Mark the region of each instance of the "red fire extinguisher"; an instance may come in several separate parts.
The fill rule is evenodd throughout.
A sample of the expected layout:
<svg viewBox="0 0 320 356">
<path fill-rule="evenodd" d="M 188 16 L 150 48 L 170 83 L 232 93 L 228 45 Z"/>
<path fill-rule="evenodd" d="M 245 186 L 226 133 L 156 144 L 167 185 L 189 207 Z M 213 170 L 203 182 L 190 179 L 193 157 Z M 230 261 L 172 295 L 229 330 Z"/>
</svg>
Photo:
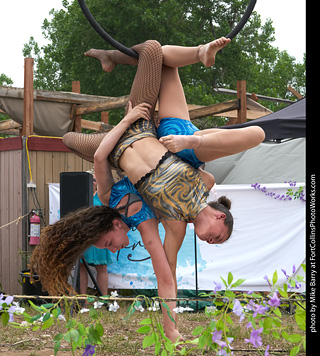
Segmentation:
<svg viewBox="0 0 320 356">
<path fill-rule="evenodd" d="M 39 244 L 40 232 L 40 217 L 37 212 L 36 210 L 32 210 L 29 215 L 29 244 L 31 245 L 35 245 Z"/>
</svg>

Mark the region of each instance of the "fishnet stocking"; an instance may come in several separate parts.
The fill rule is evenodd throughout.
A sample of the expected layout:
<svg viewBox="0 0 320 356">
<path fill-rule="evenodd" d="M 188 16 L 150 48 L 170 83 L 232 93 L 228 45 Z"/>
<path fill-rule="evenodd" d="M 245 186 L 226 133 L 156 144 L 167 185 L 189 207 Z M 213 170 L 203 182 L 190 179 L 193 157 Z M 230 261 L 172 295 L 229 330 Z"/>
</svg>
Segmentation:
<svg viewBox="0 0 320 356">
<path fill-rule="evenodd" d="M 150 104 L 152 107 L 150 110 L 150 116 L 153 117 L 155 108 L 159 93 L 161 81 L 162 65 L 162 49 L 160 44 L 156 41 L 150 40 L 131 48 L 138 53 L 139 57 L 138 61 L 134 58 L 126 55 L 119 51 L 115 50 L 108 51 L 110 60 L 114 65 L 118 64 L 129 65 L 138 65 L 138 67 L 134 81 L 131 90 L 129 98 L 133 107 L 143 102 Z M 87 161 L 94 162 L 94 154 L 104 137 L 108 133 L 90 134 L 86 134 L 70 132 L 63 136 L 63 143 L 73 152 Z"/>
</svg>

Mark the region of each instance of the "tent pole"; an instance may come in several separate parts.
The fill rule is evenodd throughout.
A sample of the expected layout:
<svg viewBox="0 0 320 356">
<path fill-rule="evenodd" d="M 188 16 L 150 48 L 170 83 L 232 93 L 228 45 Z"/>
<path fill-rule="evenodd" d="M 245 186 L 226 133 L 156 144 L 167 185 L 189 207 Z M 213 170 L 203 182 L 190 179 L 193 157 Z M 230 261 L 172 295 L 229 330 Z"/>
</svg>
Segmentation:
<svg viewBox="0 0 320 356">
<path fill-rule="evenodd" d="M 196 293 L 196 297 L 198 297 L 198 280 L 197 263 L 197 246 L 196 242 L 197 242 L 196 238 L 196 234 L 194 231 L 194 243 L 195 259 L 195 277 Z M 198 312 L 198 301 L 196 301 L 196 312 Z"/>
</svg>

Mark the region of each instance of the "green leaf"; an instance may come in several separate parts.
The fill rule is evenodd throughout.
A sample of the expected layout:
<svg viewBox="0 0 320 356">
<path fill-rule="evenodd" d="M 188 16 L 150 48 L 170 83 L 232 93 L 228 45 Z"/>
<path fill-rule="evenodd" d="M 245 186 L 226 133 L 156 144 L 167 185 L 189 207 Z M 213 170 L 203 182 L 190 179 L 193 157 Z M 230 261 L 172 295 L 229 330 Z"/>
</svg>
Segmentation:
<svg viewBox="0 0 320 356">
<path fill-rule="evenodd" d="M 145 318 L 147 319 L 144 319 L 138 324 L 143 325 L 150 325 L 152 322 L 150 318 Z"/>
<path fill-rule="evenodd" d="M 278 332 L 274 331 L 273 330 L 272 335 L 273 337 L 278 340 L 280 339 L 280 336 Z"/>
<path fill-rule="evenodd" d="M 202 326 L 198 326 L 193 330 L 192 335 L 195 336 L 196 336 L 202 333 L 204 329 L 204 327 Z"/>
<path fill-rule="evenodd" d="M 55 306 L 54 305 L 53 303 L 48 303 L 46 304 L 42 304 L 42 308 L 43 307 L 47 309 L 49 309 Z"/>
<path fill-rule="evenodd" d="M 280 317 L 281 319 L 282 315 L 279 309 L 279 308 L 277 308 L 273 310 L 274 314 L 275 314 L 279 317 Z"/>
<path fill-rule="evenodd" d="M 90 303 L 95 301 L 95 298 L 91 297 L 88 297 L 87 299 L 87 303 L 88 301 Z"/>
<path fill-rule="evenodd" d="M 96 326 L 96 328 L 95 328 L 101 338 L 102 334 L 103 336 L 104 331 L 103 327 L 99 322 Z"/>
<path fill-rule="evenodd" d="M 232 285 L 231 284 L 233 280 L 233 276 L 231 272 L 229 272 L 228 275 L 228 285 Z"/>
<path fill-rule="evenodd" d="M 276 270 L 273 275 L 272 281 L 274 286 L 275 284 L 276 286 L 276 284 L 278 280 L 278 275 Z"/>
<path fill-rule="evenodd" d="M 64 334 L 60 333 L 56 335 L 53 340 L 55 341 L 59 341 L 63 338 Z"/>
<path fill-rule="evenodd" d="M 57 355 L 58 352 L 60 347 L 61 342 L 59 341 L 57 341 L 54 346 L 54 355 Z"/>
<path fill-rule="evenodd" d="M 161 345 L 160 341 L 156 341 L 155 346 L 155 355 L 158 355 L 160 351 L 161 347 Z"/>
<path fill-rule="evenodd" d="M 273 323 L 273 322 L 272 318 L 268 317 L 267 317 L 264 322 L 264 330 L 267 334 L 268 330 L 269 329 L 272 327 Z"/>
<path fill-rule="evenodd" d="M 86 331 L 84 326 L 81 322 L 78 326 L 79 333 L 82 335 L 86 335 Z"/>
<path fill-rule="evenodd" d="M 228 285 L 226 281 L 220 276 L 220 277 L 224 284 L 227 289 L 228 287 Z"/>
<path fill-rule="evenodd" d="M 161 355 L 162 356 L 167 356 L 168 355 L 166 350 L 162 350 Z"/>
<path fill-rule="evenodd" d="M 41 328 L 41 330 L 44 330 L 52 326 L 54 322 L 54 320 L 51 316 L 51 318 L 47 319 L 43 324 Z"/>
<path fill-rule="evenodd" d="M 2 312 L 1 317 L 3 325 L 6 326 L 8 324 L 9 320 L 9 313 L 7 312 Z"/>
<path fill-rule="evenodd" d="M 98 318 L 98 314 L 96 309 L 92 308 L 90 308 L 89 315 L 92 319 L 96 320 Z"/>
<path fill-rule="evenodd" d="M 50 317 L 51 316 L 50 313 L 46 313 L 43 317 L 43 322 L 47 321 Z"/>
<path fill-rule="evenodd" d="M 234 292 L 230 291 L 231 290 L 227 290 L 226 289 L 225 294 L 227 297 L 233 299 L 231 298 L 235 298 L 235 296 Z"/>
<path fill-rule="evenodd" d="M 293 343 L 297 343 L 301 342 L 302 338 L 303 337 L 299 334 L 290 334 L 292 335 L 288 335 L 286 339 L 290 342 Z"/>
<path fill-rule="evenodd" d="M 294 356 L 298 354 L 300 350 L 300 347 L 298 346 L 296 346 L 292 348 L 290 352 L 290 356 Z"/>
<path fill-rule="evenodd" d="M 58 307 L 56 308 L 51 311 L 52 315 L 56 318 L 58 318 L 58 317 L 61 313 L 61 309 L 62 308 Z"/>
<path fill-rule="evenodd" d="M 145 336 L 143 342 L 142 346 L 144 349 L 151 346 L 155 341 L 155 339 L 153 334 Z"/>
<path fill-rule="evenodd" d="M 285 291 L 279 288 L 278 287 L 278 291 L 282 297 L 287 298 L 288 297 L 288 293 Z"/>
<path fill-rule="evenodd" d="M 32 323 L 37 320 L 41 318 L 42 315 L 40 314 L 36 314 L 38 315 L 33 316 L 30 321 Z"/>
<path fill-rule="evenodd" d="M 147 333 L 151 330 L 150 326 L 146 325 L 143 326 L 136 331 L 139 333 L 145 334 Z"/>
<path fill-rule="evenodd" d="M 235 283 L 231 285 L 231 288 L 235 288 L 239 286 L 245 282 L 245 279 L 238 279 Z"/>
</svg>

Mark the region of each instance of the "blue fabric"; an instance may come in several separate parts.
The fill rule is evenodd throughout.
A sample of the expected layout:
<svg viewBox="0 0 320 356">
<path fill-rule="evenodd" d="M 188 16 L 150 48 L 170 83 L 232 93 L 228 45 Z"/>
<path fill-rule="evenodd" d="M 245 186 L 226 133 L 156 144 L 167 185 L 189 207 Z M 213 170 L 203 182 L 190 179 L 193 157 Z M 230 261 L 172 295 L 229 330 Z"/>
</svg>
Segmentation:
<svg viewBox="0 0 320 356">
<path fill-rule="evenodd" d="M 112 260 L 110 255 L 110 251 L 107 249 L 100 249 L 94 246 L 90 246 L 83 254 L 85 259 L 88 264 L 92 266 L 97 265 L 107 265 L 112 263 Z M 97 193 L 93 197 L 93 205 L 101 206 L 103 205 L 100 200 Z"/>
<path fill-rule="evenodd" d="M 159 138 L 163 136 L 171 135 L 191 135 L 200 130 L 196 126 L 191 123 L 191 121 L 177 118 L 173 118 L 165 118 L 161 119 L 159 127 L 157 129 L 157 134 Z M 193 149 L 185 149 L 181 151 L 176 153 L 175 154 L 183 160 L 188 163 L 192 166 L 197 169 L 205 163 L 197 158 Z"/>
<path fill-rule="evenodd" d="M 125 177 L 113 185 L 112 188 L 109 201 L 109 207 L 116 208 L 122 198 L 127 194 L 132 193 L 136 195 L 141 199 L 142 203 L 142 207 L 139 212 L 131 216 L 127 217 L 121 214 L 123 221 L 127 224 L 130 229 L 135 228 L 144 221 L 151 219 L 156 218 L 156 216 L 148 205 L 145 203 L 140 194 L 129 180 L 127 177 Z"/>
</svg>

